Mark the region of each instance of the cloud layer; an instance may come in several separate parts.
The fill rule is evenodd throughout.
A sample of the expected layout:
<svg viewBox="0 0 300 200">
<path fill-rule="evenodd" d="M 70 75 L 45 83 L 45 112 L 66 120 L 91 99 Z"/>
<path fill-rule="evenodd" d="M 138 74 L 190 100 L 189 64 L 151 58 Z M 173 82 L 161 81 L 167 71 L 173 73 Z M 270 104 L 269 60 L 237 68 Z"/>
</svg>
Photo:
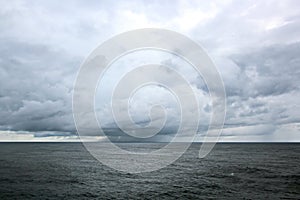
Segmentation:
<svg viewBox="0 0 300 200">
<path fill-rule="evenodd" d="M 300 87 L 300 57 L 300 7 L 298 1 L 224 1 L 220 2 L 208 1 L 122 1 L 115 3 L 108 1 L 66 1 L 62 3 L 58 1 L 41 2 L 31 1 L 18 1 L 0 2 L 0 140 L 9 140 L 35 138 L 77 138 L 72 115 L 72 91 L 77 72 L 85 57 L 98 45 L 112 36 L 131 29 L 153 27 L 170 29 L 186 35 L 203 46 L 214 61 L 224 81 L 227 95 L 227 116 L 221 141 L 300 141 Z M 176 56 L 159 53 L 142 52 L 115 63 L 115 68 L 108 72 L 103 84 L 104 95 L 100 95 L 97 101 L 98 116 L 105 125 L 109 135 L 119 137 L 117 127 L 109 113 L 109 100 L 105 96 L 105 91 L 109 92 L 114 84 L 122 74 L 140 64 L 152 62 L 172 66 L 186 76 L 192 85 L 202 106 L 200 108 L 201 116 L 198 141 L 202 139 L 201 134 L 206 130 L 210 115 L 210 98 L 202 78 Z M 131 111 L 133 120 L 141 124 L 147 124 L 149 120 L 147 112 L 150 105 L 161 101 L 168 109 L 168 122 L 163 133 L 172 133 L 177 126 L 179 112 L 174 99 L 162 88 L 151 87 L 139 92 L 132 100 Z M 124 71 L 120 71 L 120 66 L 125 66 Z"/>
</svg>

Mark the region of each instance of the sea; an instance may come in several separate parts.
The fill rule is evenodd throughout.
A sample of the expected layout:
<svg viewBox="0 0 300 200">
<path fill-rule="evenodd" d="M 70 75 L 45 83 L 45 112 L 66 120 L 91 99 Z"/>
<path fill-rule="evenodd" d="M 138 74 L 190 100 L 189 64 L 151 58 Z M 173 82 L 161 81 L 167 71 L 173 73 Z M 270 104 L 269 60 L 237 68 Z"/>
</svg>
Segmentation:
<svg viewBox="0 0 300 200">
<path fill-rule="evenodd" d="M 0 143 L 0 199 L 78 199 L 300 199 L 300 144 L 296 143 L 218 143 L 207 157 L 200 159 L 198 154 L 201 144 L 193 143 L 181 158 L 168 166 L 157 171 L 133 174 L 116 171 L 104 165 L 91 156 L 81 143 Z M 154 144 L 127 143 L 123 144 L 129 148 L 152 148 Z"/>
</svg>

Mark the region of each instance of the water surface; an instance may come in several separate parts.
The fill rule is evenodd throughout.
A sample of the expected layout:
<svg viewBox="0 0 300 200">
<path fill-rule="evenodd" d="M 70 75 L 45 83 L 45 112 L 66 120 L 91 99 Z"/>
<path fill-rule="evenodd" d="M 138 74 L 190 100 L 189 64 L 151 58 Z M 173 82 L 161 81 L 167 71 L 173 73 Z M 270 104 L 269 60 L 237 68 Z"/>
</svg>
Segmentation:
<svg viewBox="0 0 300 200">
<path fill-rule="evenodd" d="M 0 199 L 113 199 L 129 199 L 157 199 L 192 198 L 205 199 L 209 198 L 240 199 L 300 199 L 300 144 L 217 144 L 211 153 L 204 159 L 197 158 L 200 144 L 193 144 L 183 156 L 174 163 L 163 169 L 153 172 L 137 174 L 120 173 L 101 164 L 90 155 L 80 143 L 0 143 Z M 153 148 L 154 144 L 121 144 L 131 148 Z"/>
</svg>

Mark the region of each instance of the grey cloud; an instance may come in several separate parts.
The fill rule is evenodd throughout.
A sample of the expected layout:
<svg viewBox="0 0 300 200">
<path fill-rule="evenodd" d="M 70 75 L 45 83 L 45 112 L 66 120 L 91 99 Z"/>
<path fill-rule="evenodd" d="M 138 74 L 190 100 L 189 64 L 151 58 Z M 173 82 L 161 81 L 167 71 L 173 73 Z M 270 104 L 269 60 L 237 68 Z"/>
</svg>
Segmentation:
<svg viewBox="0 0 300 200">
<path fill-rule="evenodd" d="M 0 40 L 0 62 L 1 68 L 0 92 L 1 96 L 0 101 L 0 124 L 5 130 L 26 131 L 69 131 L 74 132 L 75 128 L 73 124 L 71 112 L 71 94 L 73 81 L 80 59 L 76 57 L 70 57 L 64 52 L 42 45 L 35 45 L 22 42 L 7 40 Z"/>
<path fill-rule="evenodd" d="M 275 129 L 280 130 L 281 125 L 300 122 L 299 110 L 300 88 L 300 63 L 299 54 L 300 50 L 299 1 L 286 1 L 282 2 L 267 0 L 265 1 L 235 1 L 214 3 L 189 1 L 154 1 L 150 3 L 145 1 L 122 1 L 117 4 L 109 1 L 91 1 L 87 3 L 83 1 L 67 1 L 63 3 L 56 1 L 41 2 L 31 1 L 13 1 L 1 3 L 0 10 L 0 130 L 29 131 L 34 132 L 34 137 L 67 136 L 75 134 L 71 108 L 71 98 L 73 83 L 80 64 L 86 55 L 99 44 L 113 35 L 128 30 L 150 26 L 166 28 L 186 34 L 206 48 L 208 53 L 215 60 L 225 84 L 227 95 L 227 116 L 225 125 L 227 129 L 223 136 L 260 135 L 270 135 Z M 165 60 L 161 63 L 183 70 L 199 94 L 199 99 L 204 105 L 201 111 L 205 117 L 209 116 L 211 108 L 207 99 L 208 91 L 201 77 L 192 71 L 181 66 L 176 58 Z M 112 121 L 107 120 L 105 124 L 105 131 L 114 139 L 121 141 L 120 136 L 123 136 Z M 148 119 L 143 117 L 142 107 L 136 107 L 135 118 L 139 123 L 146 124 Z M 165 134 L 171 134 L 176 128 L 176 117 L 170 119 L 168 129 L 164 129 Z M 204 121 L 199 126 L 199 132 L 204 132 L 207 128 Z M 202 20 L 201 12 L 207 13 L 203 16 L 213 14 L 209 18 Z M 155 97 L 144 94 L 143 100 Z M 102 113 L 106 117 L 105 105 L 102 105 Z M 172 110 L 174 104 L 169 102 L 168 109 Z M 177 116 L 178 112 L 171 112 L 172 116 Z M 109 90 L 110 86 L 105 86 L 104 91 Z M 96 135 L 96 130 L 90 130 Z M 132 66 L 138 62 L 131 62 Z M 194 17 L 193 13 L 199 13 Z"/>
<path fill-rule="evenodd" d="M 298 90 L 299 88 L 300 62 L 298 54 L 300 51 L 300 43 L 294 43 L 287 45 L 274 45 L 260 49 L 240 55 L 233 55 L 232 58 L 237 65 L 241 68 L 241 73 L 244 78 L 244 82 L 243 89 L 244 94 L 252 97 L 259 96 L 279 95 L 284 93 L 288 93 L 294 90 Z"/>
</svg>

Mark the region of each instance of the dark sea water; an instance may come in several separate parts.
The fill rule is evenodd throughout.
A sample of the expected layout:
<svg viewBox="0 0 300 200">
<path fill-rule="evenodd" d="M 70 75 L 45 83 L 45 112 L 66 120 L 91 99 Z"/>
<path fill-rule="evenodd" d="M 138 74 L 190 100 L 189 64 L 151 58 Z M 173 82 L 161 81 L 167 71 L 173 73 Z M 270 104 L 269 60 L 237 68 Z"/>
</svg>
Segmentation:
<svg viewBox="0 0 300 200">
<path fill-rule="evenodd" d="M 90 155 L 80 143 L 0 143 L 0 199 L 133 199 L 262 199 L 300 199 L 300 144 L 217 144 L 211 153 L 204 159 L 197 158 L 200 144 L 193 144 L 189 150 L 178 160 L 167 167 L 157 171 L 139 174 L 120 173 L 101 164 Z M 134 148 L 147 148 L 147 144 L 123 144 L 130 145 Z"/>
</svg>

